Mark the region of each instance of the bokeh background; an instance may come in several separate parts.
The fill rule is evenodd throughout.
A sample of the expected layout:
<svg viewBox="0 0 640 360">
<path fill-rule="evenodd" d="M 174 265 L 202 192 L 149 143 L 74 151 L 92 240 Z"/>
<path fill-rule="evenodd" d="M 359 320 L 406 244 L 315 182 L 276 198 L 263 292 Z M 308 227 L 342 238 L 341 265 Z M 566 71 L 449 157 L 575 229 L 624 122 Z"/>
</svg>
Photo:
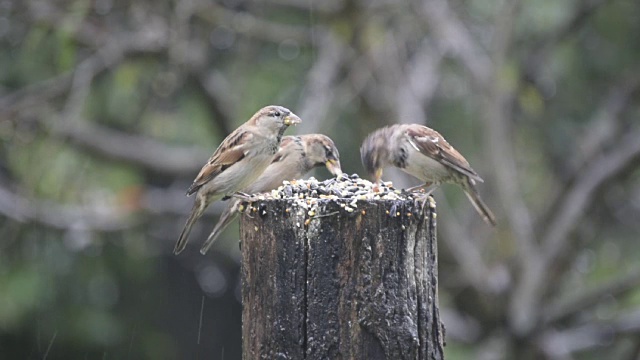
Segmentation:
<svg viewBox="0 0 640 360">
<path fill-rule="evenodd" d="M 435 192 L 439 212 L 440 308 L 446 325 L 447 359 L 638 359 L 640 355 L 640 53 L 640 2 L 633 0 L 421 0 L 261 0 L 135 0 L 1 0 L 0 5 L 0 359 L 240 359 L 239 249 L 237 224 L 233 223 L 206 257 L 197 252 L 223 207 L 217 203 L 195 229 L 188 250 L 176 258 L 171 252 L 193 200 L 183 195 L 202 165 L 224 137 L 265 104 L 282 104 L 300 115 L 305 122 L 287 134 L 321 132 L 332 137 L 340 149 L 344 171 L 364 175 L 357 150 L 368 131 L 392 123 L 422 123 L 439 130 L 486 180 L 479 190 L 499 219 L 495 230 L 486 226 L 457 188 L 448 185 Z M 405 187 L 416 181 L 390 170 L 385 178 Z M 314 176 L 326 179 L 327 170 L 319 169 Z"/>
</svg>

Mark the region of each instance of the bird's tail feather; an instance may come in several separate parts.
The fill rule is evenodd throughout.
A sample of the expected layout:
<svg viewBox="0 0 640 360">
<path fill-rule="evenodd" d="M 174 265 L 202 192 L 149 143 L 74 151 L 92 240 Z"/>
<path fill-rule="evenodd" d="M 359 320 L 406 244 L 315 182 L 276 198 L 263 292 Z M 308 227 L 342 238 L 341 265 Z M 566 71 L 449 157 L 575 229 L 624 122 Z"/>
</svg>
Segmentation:
<svg viewBox="0 0 640 360">
<path fill-rule="evenodd" d="M 496 226 L 496 221 L 495 216 L 481 198 L 471 180 L 469 180 L 464 188 L 464 192 L 476 210 L 482 217 L 484 221 L 488 224 L 492 226 Z"/>
<path fill-rule="evenodd" d="M 194 205 L 190 214 L 183 229 L 177 242 L 174 248 L 174 254 L 177 255 L 181 253 L 186 247 L 188 240 L 192 227 L 195 223 L 201 216 L 205 210 L 206 206 L 202 206 L 202 202 L 197 198 L 195 199 Z"/>
<path fill-rule="evenodd" d="M 200 250 L 201 254 L 205 255 L 215 241 L 232 220 L 235 219 L 238 213 L 237 212 L 240 202 L 238 199 L 234 199 L 232 203 L 227 206 L 211 233 L 205 242 Z"/>
</svg>

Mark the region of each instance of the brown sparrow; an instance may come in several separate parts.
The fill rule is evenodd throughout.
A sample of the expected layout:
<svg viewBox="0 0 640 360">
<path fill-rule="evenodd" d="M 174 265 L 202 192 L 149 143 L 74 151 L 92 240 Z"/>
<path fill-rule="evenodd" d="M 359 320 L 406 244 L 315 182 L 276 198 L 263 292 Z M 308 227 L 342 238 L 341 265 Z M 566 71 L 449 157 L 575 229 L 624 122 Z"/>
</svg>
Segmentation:
<svg viewBox="0 0 640 360">
<path fill-rule="evenodd" d="M 315 167 L 325 165 L 333 175 L 338 176 L 342 174 L 338 151 L 333 141 L 327 136 L 320 134 L 308 134 L 297 136 L 287 136 L 283 137 L 278 153 L 274 156 L 271 164 L 254 183 L 243 189 L 241 193 L 252 194 L 267 192 L 282 185 L 283 180 L 289 180 L 298 179 Z M 200 250 L 204 256 L 220 234 L 237 215 L 241 199 L 233 198 L 222 214 L 218 222 Z"/>
<path fill-rule="evenodd" d="M 416 124 L 398 124 L 376 130 L 365 139 L 360 149 L 362 162 L 365 168 L 374 178 L 376 185 L 380 182 L 384 166 L 393 165 L 426 183 L 418 188 L 428 188 L 427 195 L 442 183 L 453 183 L 461 186 L 474 207 L 487 223 L 493 226 L 496 225 L 495 217 L 480 197 L 475 186 L 476 182 L 484 182 L 470 166 L 466 159 L 456 150 L 436 131 L 428 127 Z"/>
<path fill-rule="evenodd" d="M 193 225 L 211 203 L 226 196 L 230 196 L 239 190 L 245 188 L 256 180 L 270 164 L 279 147 L 284 132 L 289 125 L 301 123 L 300 118 L 289 110 L 281 106 L 268 106 L 261 109 L 246 122 L 225 138 L 206 164 L 205 164 L 188 190 L 187 195 L 196 194 L 193 208 L 174 248 L 174 253 L 179 254 L 186 246 L 189 234 Z"/>
</svg>

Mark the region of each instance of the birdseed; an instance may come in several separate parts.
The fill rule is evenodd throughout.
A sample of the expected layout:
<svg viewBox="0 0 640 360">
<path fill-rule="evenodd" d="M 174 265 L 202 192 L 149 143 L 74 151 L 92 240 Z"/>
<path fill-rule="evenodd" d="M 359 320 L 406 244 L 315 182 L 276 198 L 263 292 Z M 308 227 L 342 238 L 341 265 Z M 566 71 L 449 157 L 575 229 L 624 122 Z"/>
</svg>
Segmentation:
<svg viewBox="0 0 640 360">
<path fill-rule="evenodd" d="M 323 181 L 319 181 L 313 177 L 303 180 L 283 181 L 282 185 L 268 193 L 257 195 L 251 201 L 277 199 L 296 200 L 303 200 L 302 202 L 296 201 L 300 205 L 305 204 L 310 205 L 321 199 L 338 200 L 348 200 L 348 205 L 352 207 L 360 200 L 413 200 L 417 197 L 412 193 L 394 188 L 392 182 L 385 182 L 379 185 L 377 193 L 373 191 L 374 184 L 367 180 L 361 178 L 356 174 L 349 175 L 343 174 L 336 178 L 331 178 Z"/>
<path fill-rule="evenodd" d="M 374 184 L 368 180 L 360 178 L 357 174 L 343 174 L 338 177 L 320 181 L 312 177 L 302 180 L 283 181 L 281 186 L 267 193 L 253 195 L 251 198 L 245 200 L 245 210 L 255 212 L 260 201 L 279 199 L 292 201 L 292 205 L 295 212 L 308 218 L 321 217 L 327 215 L 319 215 L 318 206 L 329 201 L 335 201 L 348 213 L 354 213 L 358 207 L 358 202 L 376 200 L 409 201 L 424 201 L 424 195 L 394 188 L 392 182 L 384 182 L 378 185 L 378 190 L 374 191 Z M 392 211 L 386 210 L 387 215 L 395 217 L 402 215 L 393 207 Z M 425 202 L 430 208 L 435 208 L 435 203 L 431 197 Z M 290 213 L 292 209 L 288 208 L 284 211 Z M 309 221 L 305 221 L 303 225 L 308 226 Z M 360 214 L 365 215 L 366 213 L 363 209 Z M 303 224 L 296 223 L 297 228 Z M 406 216 L 412 216 L 409 212 Z"/>
</svg>

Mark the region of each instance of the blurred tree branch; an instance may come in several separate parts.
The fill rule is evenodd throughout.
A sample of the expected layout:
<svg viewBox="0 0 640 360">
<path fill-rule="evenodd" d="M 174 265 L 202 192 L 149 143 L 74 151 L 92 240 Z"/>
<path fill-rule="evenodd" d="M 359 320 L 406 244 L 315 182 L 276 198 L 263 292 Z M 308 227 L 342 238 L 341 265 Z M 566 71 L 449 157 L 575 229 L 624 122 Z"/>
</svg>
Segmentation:
<svg viewBox="0 0 640 360">
<path fill-rule="evenodd" d="M 106 231 L 120 231 L 131 227 L 136 223 L 131 217 L 112 207 L 97 204 L 77 205 L 64 205 L 42 200 L 28 199 L 5 187 L 0 184 L 0 213 L 13 220 L 23 223 L 36 223 L 63 230 Z"/>
<path fill-rule="evenodd" d="M 545 89 L 547 88 L 540 79 L 540 73 L 548 62 L 551 56 L 553 51 L 558 45 L 577 33 L 587 23 L 600 7 L 613 0 L 581 0 L 576 6 L 573 12 L 567 21 L 563 22 L 558 28 L 550 31 L 546 34 L 536 43 L 530 46 L 530 50 L 527 53 L 527 57 L 524 61 L 522 73 L 524 82 L 529 82 L 541 89 L 543 94 L 549 93 Z"/>
<path fill-rule="evenodd" d="M 428 20 L 428 24 L 434 32 L 436 40 L 442 49 L 458 59 L 467 69 L 479 88 L 486 89 L 493 65 L 485 49 L 482 48 L 478 42 L 474 40 L 469 32 L 450 7 L 446 0 L 424 0 L 419 11 Z"/>
<path fill-rule="evenodd" d="M 283 24 L 255 16 L 247 12 L 235 11 L 211 2 L 204 2 L 198 5 L 198 11 L 194 12 L 195 16 L 216 25 L 226 26 L 241 34 L 265 41 L 279 43 L 286 39 L 296 41 L 302 45 L 308 45 L 311 40 L 310 30 L 305 27 L 300 26 Z"/>
<path fill-rule="evenodd" d="M 323 128 L 330 126 L 335 120 L 328 117 L 335 101 L 336 93 L 335 88 L 343 67 L 347 55 L 343 44 L 331 33 L 326 31 L 322 31 L 317 34 L 317 40 L 316 47 L 317 57 L 313 65 L 307 73 L 306 82 L 298 102 L 298 106 L 300 115 L 305 121 L 299 125 L 299 129 L 300 133 L 316 133 Z"/>
<path fill-rule="evenodd" d="M 513 312 L 524 315 L 527 310 L 529 326 L 533 326 L 535 319 L 535 311 L 540 300 L 547 292 L 547 285 L 550 281 L 547 270 L 567 248 L 569 241 L 569 236 L 591 205 L 596 193 L 601 190 L 607 181 L 622 173 L 640 159 L 640 131 L 635 131 L 627 134 L 617 142 L 616 147 L 592 160 L 577 178 L 577 182 L 561 196 L 560 204 L 556 213 L 550 217 L 550 223 L 545 226 L 541 239 L 542 251 L 537 255 L 535 266 L 531 268 L 519 285 L 514 296 Z"/>
<path fill-rule="evenodd" d="M 0 25 L 0 37 L 9 67 L 33 55 L 67 59 L 41 73 L 52 77 L 36 83 L 28 81 L 46 77 L 9 74 L 0 91 L 0 139 L 5 139 L 1 166 L 20 179 L 27 167 L 41 168 L 41 137 L 71 144 L 70 151 L 89 154 L 98 164 L 104 160 L 123 164 L 121 182 L 135 189 L 113 190 L 113 184 L 91 184 L 91 194 L 78 194 L 83 199 L 105 191 L 107 200 L 129 196 L 133 206 L 91 200 L 88 205 L 64 205 L 61 200 L 28 199 L 29 185 L 0 186 L 0 213 L 12 222 L 40 224 L 63 230 L 117 231 L 145 225 L 150 238 L 174 239 L 192 200 L 184 196 L 184 187 L 210 154 L 209 149 L 173 145 L 147 134 L 194 136 L 184 128 L 208 131 L 207 120 L 223 135 L 236 127 L 236 114 L 247 112 L 247 102 L 284 101 L 305 120 L 295 132 L 328 132 L 340 147 L 344 169 L 359 167 L 357 140 L 374 127 L 399 122 L 422 123 L 444 128 L 472 143 L 459 145 L 486 181 L 488 203 L 502 220 L 496 230 L 476 227 L 477 217 L 467 219 L 444 199 L 438 200 L 445 252 L 440 290 L 450 302 L 442 308 L 453 341 L 464 342 L 478 358 L 518 357 L 523 354 L 564 360 L 580 358 L 585 349 L 611 349 L 614 337 L 638 334 L 633 294 L 640 281 L 638 269 L 628 272 L 605 269 L 608 279 L 594 286 L 604 269 L 574 271 L 586 251 L 575 245 L 582 224 L 608 240 L 625 262 L 633 262 L 635 219 L 637 197 L 626 195 L 627 187 L 637 188 L 635 167 L 640 157 L 640 133 L 633 121 L 637 111 L 640 74 L 631 42 L 636 2 L 579 0 L 567 5 L 513 1 L 485 4 L 436 0 L 396 2 L 278 0 L 210 2 L 193 0 L 174 2 L 80 2 L 77 9 L 68 2 L 28 1 L 6 16 L 0 6 L 0 20 L 10 22 L 8 36 Z M 610 298 L 628 300 L 630 319 L 598 320 L 598 307 Z M 159 71 L 176 77 L 170 91 L 160 94 L 150 87 Z M 127 95 L 105 96 L 103 76 L 136 96 L 122 101 Z M 595 201 L 607 194 L 603 208 L 619 211 L 603 223 Z M 586 124 L 573 140 L 558 145 L 580 124 Z M 575 275 L 586 290 L 576 292 L 565 284 L 575 283 Z M 282 56 L 286 44 L 293 44 L 293 57 Z M 539 132 L 524 133 L 539 122 L 544 128 Z M 117 107 L 136 102 L 126 115 Z M 19 71 L 28 72 L 43 64 L 36 62 Z M 228 36 L 223 44 L 216 43 L 215 34 Z M 406 178 L 393 179 L 397 187 L 407 184 Z M 203 94 L 185 102 L 183 94 Z M 225 203 L 217 203 L 210 214 L 219 212 Z M 523 13 L 532 6 L 539 6 L 540 12 Z M 541 102 L 527 109 L 525 101 Z"/>
<path fill-rule="evenodd" d="M 577 315 L 580 312 L 590 309 L 604 301 L 609 297 L 618 298 L 636 290 L 640 284 L 640 269 L 635 269 L 625 274 L 617 274 L 611 279 L 606 281 L 602 284 L 575 295 L 566 300 L 561 299 L 550 304 L 543 314 L 544 323 L 548 324 L 557 323 L 565 320 L 569 317 Z"/>
<path fill-rule="evenodd" d="M 547 263 L 551 262 L 556 259 L 566 247 L 569 234 L 575 227 L 583 214 L 590 206 L 596 194 L 607 182 L 634 165 L 640 158 L 640 128 L 623 135 L 622 139 L 617 139 L 615 147 L 601 154 L 591 161 L 580 173 L 573 187 L 561 195 L 560 204 L 556 216 L 552 216 L 542 238 L 543 252 L 543 257 Z"/>
<path fill-rule="evenodd" d="M 0 111 L 7 112 L 13 112 L 36 106 L 41 103 L 62 95 L 73 86 L 74 81 L 89 82 L 102 72 L 112 68 L 125 59 L 129 57 L 141 54 L 156 54 L 166 50 L 166 40 L 162 37 L 160 29 L 144 29 L 138 33 L 124 34 L 120 37 L 114 38 L 107 42 L 103 47 L 96 49 L 93 54 L 77 65 L 74 69 L 36 84 L 31 84 L 0 98 Z"/>
<path fill-rule="evenodd" d="M 615 143 L 615 137 L 619 134 L 619 130 L 622 126 L 622 113 L 628 109 L 633 103 L 633 96 L 637 94 L 640 89 L 640 65 L 627 71 L 618 79 L 614 83 L 608 92 L 603 98 L 602 102 L 598 108 L 594 110 L 594 116 L 589 122 L 590 126 L 586 130 L 584 135 L 580 137 L 580 141 L 576 152 L 576 156 L 569 159 L 575 161 L 574 168 L 580 169 L 588 165 L 592 158 L 599 152 L 608 145 Z"/>
<path fill-rule="evenodd" d="M 471 236 L 468 231 L 454 220 L 449 219 L 446 221 L 438 221 L 444 228 L 446 235 L 446 240 L 444 244 L 451 253 L 453 257 L 456 261 L 464 276 L 463 277 L 466 283 L 471 286 L 480 294 L 490 293 L 492 296 L 505 290 L 492 279 L 492 274 L 487 264 L 483 258 L 479 243 L 476 236 Z M 445 212 L 452 212 L 451 208 L 444 197 L 438 200 L 438 207 L 439 213 Z"/>
<path fill-rule="evenodd" d="M 191 73 L 190 77 L 197 87 L 208 99 L 207 103 L 211 112 L 213 120 L 216 126 L 222 134 L 229 134 L 233 131 L 232 124 L 233 117 L 230 111 L 230 106 L 232 102 L 229 95 L 229 89 L 224 75 L 216 71 L 208 71 L 210 72 Z"/>
<path fill-rule="evenodd" d="M 440 67 L 444 58 L 447 54 L 447 51 L 433 46 L 430 41 L 425 39 L 412 58 L 410 58 L 404 68 L 404 76 L 400 77 L 396 90 L 397 117 L 397 121 L 403 123 L 414 123 L 427 124 L 425 109 L 428 108 L 435 94 L 437 87 L 441 80 L 440 71 Z"/>
<path fill-rule="evenodd" d="M 137 166 L 149 171 L 174 177 L 179 177 L 197 172 L 209 156 L 210 151 L 202 149 L 171 146 L 148 137 L 128 134 L 98 126 L 87 120 L 72 126 L 52 126 L 51 131 L 53 135 L 70 140 L 72 144 L 105 158 L 121 161 Z"/>
<path fill-rule="evenodd" d="M 328 16 L 333 15 L 337 13 L 344 8 L 344 1 L 336 0 L 327 0 L 320 2 L 312 2 L 300 0 L 269 0 L 268 2 L 270 5 L 286 7 L 292 8 L 304 12 L 318 13 L 324 16 Z"/>
<path fill-rule="evenodd" d="M 630 335 L 637 336 L 640 332 L 640 311 L 634 310 L 619 314 L 616 318 L 610 321 L 595 321 L 579 326 L 564 330 L 552 331 L 542 337 L 542 346 L 546 353 L 553 358 L 562 358 L 579 351 L 584 351 L 610 342 L 615 338 L 622 335 Z"/>
</svg>

